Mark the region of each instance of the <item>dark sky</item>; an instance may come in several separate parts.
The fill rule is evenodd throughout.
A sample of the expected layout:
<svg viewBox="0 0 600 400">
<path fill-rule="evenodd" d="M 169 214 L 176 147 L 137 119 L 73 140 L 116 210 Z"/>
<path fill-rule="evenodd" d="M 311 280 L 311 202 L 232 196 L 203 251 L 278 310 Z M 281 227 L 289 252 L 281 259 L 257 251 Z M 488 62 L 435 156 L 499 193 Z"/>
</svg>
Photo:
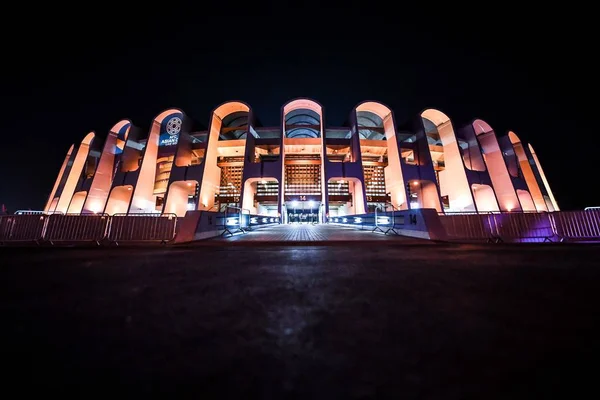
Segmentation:
<svg viewBox="0 0 600 400">
<path fill-rule="evenodd" d="M 592 26 L 583 13 L 552 9 L 545 15 L 524 15 L 522 10 L 493 8 L 459 16 L 427 14 L 427 10 L 408 10 L 400 16 L 391 12 L 371 17 L 364 2 L 351 7 L 352 16 L 334 12 L 330 18 L 319 18 L 313 3 L 313 13 L 281 8 L 276 16 L 272 10 L 261 9 L 261 16 L 205 16 L 198 5 L 182 10 L 174 6 L 134 13 L 123 10 L 111 17 L 108 10 L 90 8 L 86 12 L 68 9 L 62 14 L 50 8 L 53 18 L 45 18 L 44 9 L 29 21 L 28 29 L 13 30 L 20 22 L 7 22 L 1 30 L 5 39 L 1 97 L 4 122 L 0 152 L 0 201 L 12 211 L 17 208 L 42 209 L 68 147 L 94 129 L 103 139 L 111 125 L 126 117 L 146 131 L 155 115 L 169 107 L 178 107 L 207 127 L 211 109 L 224 101 L 237 99 L 250 103 L 263 125 L 279 125 L 280 106 L 295 97 L 311 97 L 324 104 L 328 126 L 340 126 L 357 103 L 364 100 L 379 100 L 392 108 L 399 123 L 406 122 L 427 107 L 439 108 L 451 117 L 456 128 L 477 117 L 486 120 L 499 133 L 511 129 L 535 147 L 561 208 L 573 209 L 600 204 L 584 185 L 593 180 L 596 162 L 594 148 L 574 139 L 593 127 L 583 114 L 584 98 L 592 85 L 593 59 L 584 55 L 590 50 Z M 565 145 L 578 145 L 579 157 Z"/>
</svg>

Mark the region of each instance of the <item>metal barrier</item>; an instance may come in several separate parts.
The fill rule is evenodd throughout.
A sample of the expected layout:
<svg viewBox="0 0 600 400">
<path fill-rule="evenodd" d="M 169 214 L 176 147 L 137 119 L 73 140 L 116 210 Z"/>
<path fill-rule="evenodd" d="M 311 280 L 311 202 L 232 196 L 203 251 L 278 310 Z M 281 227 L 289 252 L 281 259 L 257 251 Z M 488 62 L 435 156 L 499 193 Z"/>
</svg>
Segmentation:
<svg viewBox="0 0 600 400">
<path fill-rule="evenodd" d="M 177 223 L 177 215 L 173 214 L 115 214 L 110 219 L 110 223 L 107 237 L 109 242 L 117 244 L 124 241 L 156 241 L 164 244 L 174 239 L 176 233 Z"/>
<path fill-rule="evenodd" d="M 591 209 L 583 211 L 563 211 L 551 213 L 551 220 L 556 235 L 560 241 L 579 240 L 600 240 L 600 210 Z"/>
<path fill-rule="evenodd" d="M 275 224 L 280 224 L 280 219 L 279 217 L 275 217 L 259 215 L 255 215 L 245 214 L 244 216 L 248 218 L 248 226 L 251 228 L 257 226 L 263 226 Z"/>
<path fill-rule="evenodd" d="M 243 209 L 239 207 L 232 206 L 228 206 L 225 208 L 225 212 L 223 216 L 223 226 L 224 230 L 221 236 L 228 234 L 232 236 L 237 233 L 246 233 L 246 228 L 242 218 L 243 214 Z"/>
<path fill-rule="evenodd" d="M 378 210 L 380 209 L 380 205 L 375 206 L 375 226 L 371 232 L 383 232 L 386 236 L 389 232 L 396 234 L 394 235 L 399 235 L 396 229 L 396 217 L 395 213 L 396 209 L 391 203 L 386 203 L 383 210 L 383 214 L 378 214 Z M 391 212 L 387 211 L 388 206 L 391 206 Z M 384 226 L 385 230 L 380 227 Z"/>
<path fill-rule="evenodd" d="M 589 210 L 585 211 L 561 211 L 548 213 L 544 212 L 539 213 L 531 212 L 502 212 L 483 214 L 468 214 L 440 215 L 440 219 L 450 240 L 483 240 L 497 242 L 541 242 L 591 240 L 600 241 L 600 210 Z"/>
<path fill-rule="evenodd" d="M 488 242 L 499 242 L 495 230 L 495 222 L 491 214 L 457 214 L 455 215 L 440 215 L 440 220 L 444 228 L 449 239 L 454 240 L 484 240 Z"/>
<path fill-rule="evenodd" d="M 548 213 L 500 213 L 496 214 L 491 214 L 495 231 L 495 236 L 499 241 L 520 242 L 552 242 L 555 235 L 551 221 Z"/>
<path fill-rule="evenodd" d="M 49 216 L 36 214 L 22 214 L 20 215 L 14 215 L 0 216 L 0 243 L 11 242 L 33 242 L 38 243 L 43 240 L 46 223 Z"/>
<path fill-rule="evenodd" d="M 85 241 L 94 242 L 99 245 L 101 241 L 105 239 L 108 231 L 110 217 L 106 214 L 87 214 L 83 215 L 73 214 L 64 215 L 56 214 L 49 216 L 45 231 L 44 238 L 52 244 L 56 242 L 74 242 Z"/>
<path fill-rule="evenodd" d="M 127 241 L 154 241 L 165 243 L 174 239 L 179 218 L 174 214 L 116 214 L 112 217 L 105 215 L 20 214 L 0 216 L 0 243 L 34 242 L 38 244 L 44 240 L 50 243 L 87 241 L 99 243 L 105 239 L 112 243 Z M 501 242 L 593 241 L 600 241 L 600 209 L 586 211 L 563 211 L 548 213 L 501 213 L 440 215 L 439 218 L 450 240 Z M 380 211 L 376 209 L 375 213 L 328 218 L 329 223 L 341 224 L 384 233 L 396 233 L 396 227 L 403 231 L 416 229 L 417 216 L 408 211 Z M 280 223 L 280 218 L 250 214 L 239 208 L 231 208 L 234 212 L 215 213 L 215 228 L 225 234 L 244 233 L 255 227 Z"/>
</svg>

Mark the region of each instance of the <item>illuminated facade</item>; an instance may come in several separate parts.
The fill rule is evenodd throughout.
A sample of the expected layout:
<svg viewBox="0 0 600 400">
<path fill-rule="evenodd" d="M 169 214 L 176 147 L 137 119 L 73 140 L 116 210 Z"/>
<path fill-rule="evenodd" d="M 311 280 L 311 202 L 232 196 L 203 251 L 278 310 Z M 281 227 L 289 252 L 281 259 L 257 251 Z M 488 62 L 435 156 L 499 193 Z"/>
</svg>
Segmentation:
<svg viewBox="0 0 600 400">
<path fill-rule="evenodd" d="M 196 130 L 183 110 L 167 109 L 154 118 L 150 131 L 146 136 L 127 119 L 114 124 L 103 144 L 93 131 L 79 145 L 69 148 L 44 211 L 78 214 L 173 213 L 183 217 L 188 210 L 218 211 L 228 207 L 241 209 L 251 214 L 282 216 L 283 221 L 326 221 L 328 217 L 366 213 L 392 206 L 397 209 L 433 208 L 442 213 L 506 211 L 558 211 L 558 207 L 533 146 L 524 144 L 513 131 L 500 137 L 488 123 L 478 119 L 460 128 L 455 128 L 447 115 L 435 109 L 426 109 L 417 118 L 410 130 L 398 130 L 392 111 L 383 104 L 371 101 L 363 102 L 353 109 L 347 127 L 328 127 L 325 123 L 324 107 L 311 99 L 296 99 L 282 106 L 280 127 L 263 127 L 258 124 L 251 108 L 244 103 L 235 101 L 222 104 L 211 113 L 208 130 Z"/>
</svg>

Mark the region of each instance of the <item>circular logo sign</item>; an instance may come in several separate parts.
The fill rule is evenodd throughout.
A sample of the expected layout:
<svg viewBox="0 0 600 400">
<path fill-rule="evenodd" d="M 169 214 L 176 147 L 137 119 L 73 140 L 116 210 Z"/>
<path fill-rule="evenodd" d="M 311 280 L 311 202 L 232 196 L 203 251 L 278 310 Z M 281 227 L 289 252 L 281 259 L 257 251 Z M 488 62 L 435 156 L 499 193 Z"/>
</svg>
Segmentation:
<svg viewBox="0 0 600 400">
<path fill-rule="evenodd" d="M 173 117 L 168 121 L 166 126 L 166 130 L 169 135 L 174 136 L 178 134 L 180 132 L 182 124 L 182 120 L 178 117 Z"/>
</svg>

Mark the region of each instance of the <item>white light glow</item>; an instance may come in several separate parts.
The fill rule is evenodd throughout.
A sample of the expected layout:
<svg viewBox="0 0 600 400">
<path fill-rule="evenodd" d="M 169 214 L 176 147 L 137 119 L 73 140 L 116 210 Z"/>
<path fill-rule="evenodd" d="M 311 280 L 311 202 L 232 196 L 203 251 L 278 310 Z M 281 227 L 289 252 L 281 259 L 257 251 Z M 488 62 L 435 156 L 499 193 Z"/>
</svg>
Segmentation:
<svg viewBox="0 0 600 400">
<path fill-rule="evenodd" d="M 362 223 L 362 218 L 360 217 L 355 217 L 354 220 L 355 223 Z"/>
<path fill-rule="evenodd" d="M 230 217 L 226 219 L 226 225 L 230 226 L 239 224 L 238 223 L 238 217 Z"/>
<path fill-rule="evenodd" d="M 389 224 L 390 222 L 390 218 L 386 216 L 378 216 L 377 221 L 378 224 Z"/>
<path fill-rule="evenodd" d="M 315 202 L 311 200 L 308 202 L 308 207 L 311 208 L 313 208 L 315 206 Z"/>
<path fill-rule="evenodd" d="M 292 201 L 291 204 L 292 207 L 297 207 L 298 205 L 298 201 Z"/>
</svg>

